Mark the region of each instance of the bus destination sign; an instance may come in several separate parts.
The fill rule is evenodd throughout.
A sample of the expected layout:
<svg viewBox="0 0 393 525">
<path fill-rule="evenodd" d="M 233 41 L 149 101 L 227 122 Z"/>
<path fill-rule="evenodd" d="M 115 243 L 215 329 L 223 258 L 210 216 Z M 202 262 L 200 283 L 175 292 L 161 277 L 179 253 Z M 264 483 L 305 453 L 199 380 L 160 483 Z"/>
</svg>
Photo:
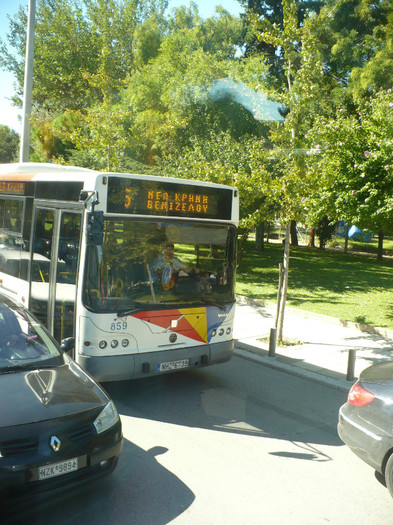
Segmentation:
<svg viewBox="0 0 393 525">
<path fill-rule="evenodd" d="M 149 181 L 138 179 L 128 179 L 110 176 L 108 184 L 108 212 L 144 215 L 183 217 L 227 220 L 231 219 L 232 203 L 232 190 L 227 188 L 219 188 L 172 182 Z"/>
<path fill-rule="evenodd" d="M 25 187 L 24 183 L 20 182 L 8 181 L 0 181 L 0 193 L 12 194 L 23 195 L 24 193 L 24 187 Z"/>
<path fill-rule="evenodd" d="M 202 215 L 209 213 L 212 202 L 212 198 L 205 194 L 176 192 L 172 194 L 160 191 L 147 191 L 146 204 L 147 209 L 168 212 L 181 212 L 187 214 L 192 214 L 196 213 Z M 131 196 L 125 207 L 131 207 L 132 200 Z"/>
</svg>

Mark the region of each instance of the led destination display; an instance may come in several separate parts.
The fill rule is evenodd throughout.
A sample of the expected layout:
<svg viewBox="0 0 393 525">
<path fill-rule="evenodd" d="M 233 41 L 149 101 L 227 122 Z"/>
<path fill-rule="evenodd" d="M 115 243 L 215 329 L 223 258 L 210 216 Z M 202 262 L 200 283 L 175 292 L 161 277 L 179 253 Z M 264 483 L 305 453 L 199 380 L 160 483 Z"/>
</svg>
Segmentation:
<svg viewBox="0 0 393 525">
<path fill-rule="evenodd" d="M 0 182 L 0 193 L 23 195 L 24 193 L 24 189 L 25 185 L 21 182 L 1 181 Z"/>
<path fill-rule="evenodd" d="M 227 188 L 218 188 L 194 185 L 189 185 L 182 183 L 149 181 L 137 179 L 125 179 L 118 177 L 110 177 L 108 183 L 108 195 L 107 212 L 145 215 L 183 217 L 229 220 L 231 216 L 233 191 Z"/>
</svg>

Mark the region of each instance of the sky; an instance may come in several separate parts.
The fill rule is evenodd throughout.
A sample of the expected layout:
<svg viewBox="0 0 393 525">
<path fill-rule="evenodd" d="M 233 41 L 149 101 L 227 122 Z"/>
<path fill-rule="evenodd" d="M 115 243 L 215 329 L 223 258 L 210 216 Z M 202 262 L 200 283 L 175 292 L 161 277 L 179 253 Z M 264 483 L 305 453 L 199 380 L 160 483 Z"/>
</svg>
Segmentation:
<svg viewBox="0 0 393 525">
<path fill-rule="evenodd" d="M 0 124 L 8 126 L 21 134 L 21 111 L 14 107 L 9 100 L 15 92 L 14 87 L 14 79 L 13 75 L 5 71 L 0 71 Z M 213 15 L 215 10 L 216 5 L 220 5 L 234 15 L 238 15 L 243 10 L 237 0 L 193 0 L 198 6 L 200 16 L 207 18 Z M 24 6 L 28 6 L 28 0 L 0 0 L 0 38 L 6 42 L 6 36 L 9 31 L 9 20 L 6 16 L 15 14 L 18 10 L 20 5 Z M 189 5 L 189 0 L 169 0 L 169 9 L 183 5 Z M 36 5 L 39 1 L 40 0 L 36 0 Z"/>
</svg>

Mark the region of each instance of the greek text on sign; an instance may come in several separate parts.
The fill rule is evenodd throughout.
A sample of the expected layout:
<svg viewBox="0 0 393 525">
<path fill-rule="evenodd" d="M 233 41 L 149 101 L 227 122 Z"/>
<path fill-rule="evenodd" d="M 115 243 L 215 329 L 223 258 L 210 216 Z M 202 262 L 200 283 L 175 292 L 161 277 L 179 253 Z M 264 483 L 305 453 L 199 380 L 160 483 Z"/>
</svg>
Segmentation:
<svg viewBox="0 0 393 525">
<path fill-rule="evenodd" d="M 167 211 L 177 211 L 193 213 L 208 213 L 209 207 L 209 197 L 205 195 L 190 193 L 176 193 L 171 196 L 167 192 L 153 191 L 148 191 L 147 196 L 147 208 L 151 209 Z"/>
</svg>

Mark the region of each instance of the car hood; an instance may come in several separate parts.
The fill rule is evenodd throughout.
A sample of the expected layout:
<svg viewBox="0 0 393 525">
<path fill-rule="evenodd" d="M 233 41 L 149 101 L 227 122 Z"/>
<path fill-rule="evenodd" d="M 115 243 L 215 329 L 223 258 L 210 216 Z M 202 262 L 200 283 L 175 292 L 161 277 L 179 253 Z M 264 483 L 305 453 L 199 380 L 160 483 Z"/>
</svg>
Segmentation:
<svg viewBox="0 0 393 525">
<path fill-rule="evenodd" d="M 104 406 L 108 401 L 107 397 L 97 384 L 93 381 L 70 359 L 63 365 L 54 367 L 22 371 L 16 371 L 0 375 L 0 427 L 25 424 L 66 416 Z"/>
</svg>

